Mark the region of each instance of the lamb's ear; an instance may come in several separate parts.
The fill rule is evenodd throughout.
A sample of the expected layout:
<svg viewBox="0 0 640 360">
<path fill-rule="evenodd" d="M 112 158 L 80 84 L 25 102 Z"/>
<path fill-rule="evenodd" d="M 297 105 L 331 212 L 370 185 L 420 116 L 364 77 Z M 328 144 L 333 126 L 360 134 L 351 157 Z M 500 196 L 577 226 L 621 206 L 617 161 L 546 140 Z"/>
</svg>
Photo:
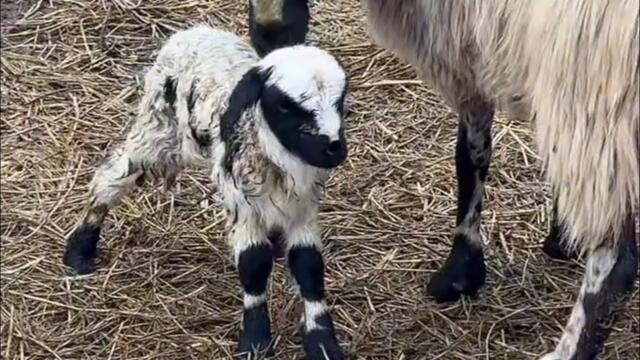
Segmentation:
<svg viewBox="0 0 640 360">
<path fill-rule="evenodd" d="M 227 108 L 221 117 L 220 132 L 222 140 L 226 142 L 232 137 L 235 131 L 235 127 L 243 113 L 246 109 L 255 105 L 261 96 L 265 81 L 268 76 L 268 71 L 257 67 L 253 67 L 243 75 L 241 79 L 236 85 L 230 95 Z"/>
<path fill-rule="evenodd" d="M 246 72 L 230 94 L 227 108 L 220 118 L 220 135 L 221 139 L 225 144 L 226 151 L 223 166 L 230 174 L 232 166 L 233 156 L 240 146 L 237 139 L 237 126 L 242 115 L 247 109 L 255 105 L 261 97 L 263 88 L 266 81 L 271 71 L 254 67 Z"/>
</svg>

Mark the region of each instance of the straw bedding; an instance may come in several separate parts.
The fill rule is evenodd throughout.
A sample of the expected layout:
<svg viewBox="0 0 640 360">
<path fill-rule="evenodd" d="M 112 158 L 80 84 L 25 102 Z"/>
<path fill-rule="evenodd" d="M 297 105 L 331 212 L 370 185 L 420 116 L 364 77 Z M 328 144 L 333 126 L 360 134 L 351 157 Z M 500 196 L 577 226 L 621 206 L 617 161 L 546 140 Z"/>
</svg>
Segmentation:
<svg viewBox="0 0 640 360">
<path fill-rule="evenodd" d="M 100 270 L 91 277 L 67 277 L 61 263 L 65 238 L 79 219 L 93 167 L 104 159 L 110 146 L 123 138 L 139 99 L 142 72 L 169 33 L 201 21 L 247 36 L 246 1 L 226 0 L 58 0 L 2 1 L 1 130 L 1 357 L 8 359 L 224 359 L 234 352 L 242 300 L 235 271 L 225 240 L 223 214 L 217 205 L 219 198 L 203 173 L 185 172 L 169 193 L 157 187 L 135 192 L 109 215 L 100 248 Z M 554 262 L 544 257 L 540 244 L 548 228 L 549 190 L 543 183 L 528 124 L 500 117 L 494 125 L 495 150 L 488 180 L 483 224 L 488 262 L 488 283 L 479 298 L 441 306 L 423 296 L 424 283 L 445 259 L 455 219 L 455 184 L 453 160 L 456 117 L 409 67 L 370 42 L 359 1 L 313 1 L 310 41 L 334 53 L 345 66 L 350 76 L 349 160 L 332 176 L 322 214 L 329 300 L 341 342 L 353 359 L 530 359 L 552 348 L 577 295 L 583 264 Z M 301 307 L 282 262 L 275 269 L 269 290 L 277 359 L 299 359 L 303 356 L 297 330 Z M 639 359 L 640 299 L 637 290 L 609 340 L 603 359 Z"/>
</svg>

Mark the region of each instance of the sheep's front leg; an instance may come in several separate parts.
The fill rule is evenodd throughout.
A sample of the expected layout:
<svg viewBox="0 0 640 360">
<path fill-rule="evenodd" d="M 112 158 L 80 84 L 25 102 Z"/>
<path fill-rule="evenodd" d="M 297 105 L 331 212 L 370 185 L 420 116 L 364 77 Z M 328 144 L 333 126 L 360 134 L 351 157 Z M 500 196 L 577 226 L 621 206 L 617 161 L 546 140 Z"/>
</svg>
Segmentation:
<svg viewBox="0 0 640 360">
<path fill-rule="evenodd" d="M 458 201 L 456 227 L 452 249 L 444 265 L 433 277 L 425 290 L 439 302 L 452 301 L 458 300 L 462 294 L 469 295 L 475 294 L 485 283 L 485 267 L 481 236 L 479 231 L 481 210 L 484 185 L 491 156 L 491 126 L 494 110 L 492 105 L 480 101 L 462 106 L 459 115 L 458 134 L 455 157 L 458 186 Z"/>
<path fill-rule="evenodd" d="M 633 217 L 631 216 L 626 223 L 622 237 L 616 247 L 614 239 L 610 239 L 606 245 L 589 254 L 586 266 L 586 270 L 577 303 L 574 307 L 560 340 L 554 352 L 544 356 L 541 360 L 594 360 L 602 350 L 616 319 L 616 312 L 622 308 L 629 299 L 633 289 L 638 267 L 638 256 L 637 243 Z"/>
<path fill-rule="evenodd" d="M 231 239 L 234 249 L 236 265 L 238 269 L 240 280 L 243 290 L 243 301 L 244 305 L 238 349 L 240 353 L 257 353 L 271 350 L 271 329 L 267 303 L 267 294 L 266 289 L 273 263 L 273 256 L 270 242 L 258 223 L 250 222 L 240 222 L 235 225 L 231 233 Z"/>
<path fill-rule="evenodd" d="M 326 305 L 324 285 L 324 262 L 320 251 L 321 245 L 318 229 L 314 226 L 306 226 L 294 230 L 286 236 L 289 247 L 287 256 L 289 267 L 299 287 L 301 296 L 304 302 L 303 333 L 303 346 L 307 359 L 330 360 L 344 359 L 344 355 L 336 337 L 334 326 Z"/>
</svg>

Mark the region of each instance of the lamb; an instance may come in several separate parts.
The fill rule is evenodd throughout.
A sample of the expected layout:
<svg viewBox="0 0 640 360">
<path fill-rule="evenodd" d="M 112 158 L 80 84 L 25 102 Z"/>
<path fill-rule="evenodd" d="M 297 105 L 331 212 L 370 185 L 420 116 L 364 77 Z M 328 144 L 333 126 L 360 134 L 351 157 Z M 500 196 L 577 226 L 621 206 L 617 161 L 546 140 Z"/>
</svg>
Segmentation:
<svg viewBox="0 0 640 360">
<path fill-rule="evenodd" d="M 244 310 L 238 348 L 241 353 L 270 351 L 271 338 L 266 289 L 273 262 L 274 240 L 284 243 L 289 268 L 304 300 L 303 330 L 303 347 L 309 359 L 342 359 L 343 356 L 325 300 L 324 269 L 318 221 L 318 205 L 324 194 L 325 183 L 332 169 L 341 164 L 347 156 L 343 110 L 347 89 L 347 81 L 344 71 L 334 57 L 319 48 L 299 45 L 280 49 L 259 60 L 254 50 L 233 34 L 201 25 L 175 33 L 162 48 L 154 64 L 147 73 L 138 118 L 123 143 L 96 172 L 90 186 L 89 206 L 82 222 L 67 240 L 64 263 L 80 274 L 93 273 L 98 239 L 105 216 L 128 191 L 145 180 L 163 180 L 170 185 L 180 171 L 188 167 L 208 170 L 222 195 L 230 229 L 229 238 L 244 294 Z"/>
<path fill-rule="evenodd" d="M 396 52 L 414 65 L 459 114 L 456 166 L 458 182 L 458 212 L 452 250 L 442 269 L 431 279 L 426 291 L 438 301 L 454 301 L 464 294 L 474 294 L 484 285 L 485 266 L 479 229 L 482 197 L 491 154 L 491 124 L 496 107 L 510 111 L 515 117 L 530 118 L 536 129 L 539 150 L 553 189 L 554 204 L 552 230 L 544 245 L 545 252 L 554 257 L 587 254 L 586 271 L 580 295 L 556 349 L 542 359 L 593 359 L 601 352 L 616 314 L 616 307 L 625 303 L 633 289 L 638 263 L 634 219 L 638 214 L 640 143 L 639 136 L 639 50 L 640 46 L 638 0 L 507 1 L 501 0 L 463 1 L 410 0 L 404 1 L 364 0 L 371 36 L 379 45 Z"/>
</svg>

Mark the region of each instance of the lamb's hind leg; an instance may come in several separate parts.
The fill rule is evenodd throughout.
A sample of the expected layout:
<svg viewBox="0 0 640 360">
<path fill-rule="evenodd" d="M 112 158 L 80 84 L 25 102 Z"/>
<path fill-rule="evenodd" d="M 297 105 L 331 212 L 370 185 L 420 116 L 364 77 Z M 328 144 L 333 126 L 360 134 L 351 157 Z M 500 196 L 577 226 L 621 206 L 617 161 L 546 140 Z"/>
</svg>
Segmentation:
<svg viewBox="0 0 640 360">
<path fill-rule="evenodd" d="M 494 110 L 492 105 L 481 101 L 465 104 L 460 108 L 455 160 L 458 185 L 458 202 L 456 227 L 452 249 L 444 265 L 433 277 L 427 287 L 427 294 L 435 297 L 437 302 L 454 301 L 460 298 L 461 294 L 470 295 L 474 294 L 484 285 L 485 277 L 485 268 L 481 236 L 479 231 L 482 199 L 484 191 L 484 185 L 491 157 L 491 126 Z"/>
<path fill-rule="evenodd" d="M 90 198 L 87 212 L 82 222 L 72 233 L 67 240 L 66 247 L 63 259 L 64 264 L 70 267 L 78 274 L 87 274 L 95 271 L 95 259 L 97 255 L 97 245 L 103 221 L 109 210 L 114 207 L 120 197 L 130 190 L 143 175 L 143 169 L 134 162 L 130 161 L 130 155 L 121 149 L 112 155 L 108 161 L 97 170 L 90 185 Z"/>
<path fill-rule="evenodd" d="M 112 154 L 108 161 L 97 170 L 90 185 L 90 198 L 87 212 L 82 222 L 68 238 L 63 259 L 64 264 L 70 267 L 78 274 L 86 274 L 94 271 L 97 252 L 97 245 L 103 221 L 109 210 L 115 206 L 119 199 L 147 177 L 156 178 L 164 178 L 167 183 L 171 183 L 178 172 L 181 165 L 175 150 L 176 142 L 167 140 L 160 142 L 150 133 L 143 133 L 141 138 L 129 138 L 122 147 Z M 166 148 L 156 148 L 162 142 Z"/>
<path fill-rule="evenodd" d="M 148 93 L 143 101 L 147 106 L 147 110 L 142 112 L 123 145 L 114 152 L 106 163 L 97 170 L 90 185 L 89 204 L 87 212 L 82 222 L 68 238 L 63 259 L 64 264 L 72 268 L 76 273 L 86 274 L 94 271 L 97 248 L 101 227 L 107 212 L 115 206 L 120 198 L 147 177 L 154 179 L 163 178 L 167 183 L 171 183 L 183 165 L 177 136 L 174 104 L 175 96 L 175 88 L 172 81 L 168 80 L 164 86 L 158 85 L 159 90 Z"/>
<path fill-rule="evenodd" d="M 289 247 L 288 254 L 288 265 L 299 287 L 301 296 L 304 302 L 303 335 L 303 345 L 307 360 L 343 360 L 344 356 L 336 336 L 334 326 L 325 301 L 324 278 L 324 263 L 320 250 L 321 244 L 317 229 L 313 226 L 303 226 L 286 235 Z"/>
<path fill-rule="evenodd" d="M 617 311 L 625 305 L 629 298 L 633 288 L 638 266 L 638 258 L 637 243 L 633 216 L 629 216 L 622 233 L 622 238 L 617 241 L 610 239 L 603 246 L 589 254 L 586 266 L 586 270 L 578 301 L 574 307 L 560 341 L 554 352 L 543 357 L 543 360 L 594 360 L 601 351 L 615 321 Z"/>
</svg>

